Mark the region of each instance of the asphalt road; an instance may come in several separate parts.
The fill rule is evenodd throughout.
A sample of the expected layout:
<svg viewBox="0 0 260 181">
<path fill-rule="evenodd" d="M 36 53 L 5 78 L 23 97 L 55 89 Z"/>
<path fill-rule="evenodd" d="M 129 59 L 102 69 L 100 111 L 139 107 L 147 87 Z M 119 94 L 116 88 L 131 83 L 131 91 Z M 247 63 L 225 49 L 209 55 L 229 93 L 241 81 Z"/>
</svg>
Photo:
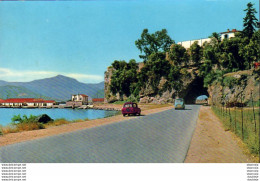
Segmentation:
<svg viewBox="0 0 260 181">
<path fill-rule="evenodd" d="M 185 110 L 169 110 L 145 116 L 136 117 L 132 119 L 110 124 L 59 135 L 20 143 L 6 146 L 0 148 L 0 163 L 59 163 L 120 163 L 179 163 L 184 162 L 189 146 L 193 132 L 195 128 L 199 110 L 199 106 L 195 105 L 187 105 Z"/>
</svg>

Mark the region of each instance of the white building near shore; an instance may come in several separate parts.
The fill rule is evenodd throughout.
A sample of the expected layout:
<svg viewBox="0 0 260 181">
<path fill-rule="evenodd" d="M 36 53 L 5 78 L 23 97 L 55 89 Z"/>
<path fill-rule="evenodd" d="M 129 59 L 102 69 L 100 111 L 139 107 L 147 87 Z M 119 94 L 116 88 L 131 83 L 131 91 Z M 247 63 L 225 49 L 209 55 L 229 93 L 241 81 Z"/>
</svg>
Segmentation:
<svg viewBox="0 0 260 181">
<path fill-rule="evenodd" d="M 0 103 L 1 106 L 14 107 L 28 106 L 29 107 L 41 107 L 45 106 L 50 107 L 54 105 L 55 101 L 53 100 L 48 100 L 33 98 L 9 98 L 11 99 L 2 100 L 1 98 Z"/>
<path fill-rule="evenodd" d="M 67 101 L 66 104 L 66 106 L 70 106 L 74 107 L 74 106 L 78 107 L 84 105 L 88 105 L 88 96 L 84 94 L 75 94 L 77 95 L 72 95 L 71 100 L 72 101 Z"/>
</svg>

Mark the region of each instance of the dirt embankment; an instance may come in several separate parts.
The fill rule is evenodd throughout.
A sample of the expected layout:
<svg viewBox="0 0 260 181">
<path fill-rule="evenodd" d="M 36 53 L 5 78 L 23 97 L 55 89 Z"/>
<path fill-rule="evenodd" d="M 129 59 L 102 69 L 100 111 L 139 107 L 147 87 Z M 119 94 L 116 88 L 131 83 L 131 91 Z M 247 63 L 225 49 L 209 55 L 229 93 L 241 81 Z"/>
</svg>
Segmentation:
<svg viewBox="0 0 260 181">
<path fill-rule="evenodd" d="M 0 137 L 0 146 L 2 146 L 16 143 L 35 139 L 50 136 L 74 131 L 93 127 L 112 123 L 134 118 L 134 116 L 126 117 L 121 116 L 123 115 L 118 115 L 116 116 L 99 119 L 81 122 L 72 123 L 58 126 L 56 127 L 50 127 L 46 129 L 37 130 L 20 132 L 16 133 L 12 133 L 1 136 Z M 162 106 L 154 105 L 141 105 L 142 111 L 142 115 L 146 115 L 166 110 L 171 109 L 174 107 L 170 105 L 160 105 Z M 110 107 L 120 108 L 123 105 L 110 105 Z M 103 104 L 99 106 L 109 106 Z"/>
<path fill-rule="evenodd" d="M 248 151 L 245 146 L 239 138 L 233 133 L 229 131 L 225 131 L 223 126 L 220 120 L 215 116 L 210 107 L 201 106 L 199 117 L 197 124 L 190 146 L 185 162 L 186 163 L 245 163 L 258 162 L 257 158 L 253 158 L 247 155 Z"/>
</svg>

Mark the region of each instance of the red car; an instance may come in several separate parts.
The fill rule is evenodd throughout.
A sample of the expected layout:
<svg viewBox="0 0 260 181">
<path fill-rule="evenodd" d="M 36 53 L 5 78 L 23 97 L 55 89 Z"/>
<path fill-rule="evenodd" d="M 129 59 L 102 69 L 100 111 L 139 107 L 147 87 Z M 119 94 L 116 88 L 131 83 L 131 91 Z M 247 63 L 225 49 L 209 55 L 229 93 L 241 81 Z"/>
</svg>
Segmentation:
<svg viewBox="0 0 260 181">
<path fill-rule="evenodd" d="M 130 114 L 137 115 L 141 115 L 141 109 L 139 108 L 138 107 L 137 103 L 130 102 L 126 102 L 125 104 L 124 102 L 124 105 L 122 109 L 122 112 L 123 116 L 128 115 L 132 115 Z"/>
</svg>

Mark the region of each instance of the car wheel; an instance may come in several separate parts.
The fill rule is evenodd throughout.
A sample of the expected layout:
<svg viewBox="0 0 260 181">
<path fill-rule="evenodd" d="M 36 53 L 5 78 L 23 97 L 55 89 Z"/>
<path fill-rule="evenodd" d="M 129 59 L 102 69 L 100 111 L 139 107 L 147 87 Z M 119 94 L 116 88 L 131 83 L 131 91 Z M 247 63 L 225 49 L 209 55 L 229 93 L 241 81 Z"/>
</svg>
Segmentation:
<svg viewBox="0 0 260 181">
<path fill-rule="evenodd" d="M 123 114 L 124 118 L 126 115 L 127 114 Z"/>
</svg>

